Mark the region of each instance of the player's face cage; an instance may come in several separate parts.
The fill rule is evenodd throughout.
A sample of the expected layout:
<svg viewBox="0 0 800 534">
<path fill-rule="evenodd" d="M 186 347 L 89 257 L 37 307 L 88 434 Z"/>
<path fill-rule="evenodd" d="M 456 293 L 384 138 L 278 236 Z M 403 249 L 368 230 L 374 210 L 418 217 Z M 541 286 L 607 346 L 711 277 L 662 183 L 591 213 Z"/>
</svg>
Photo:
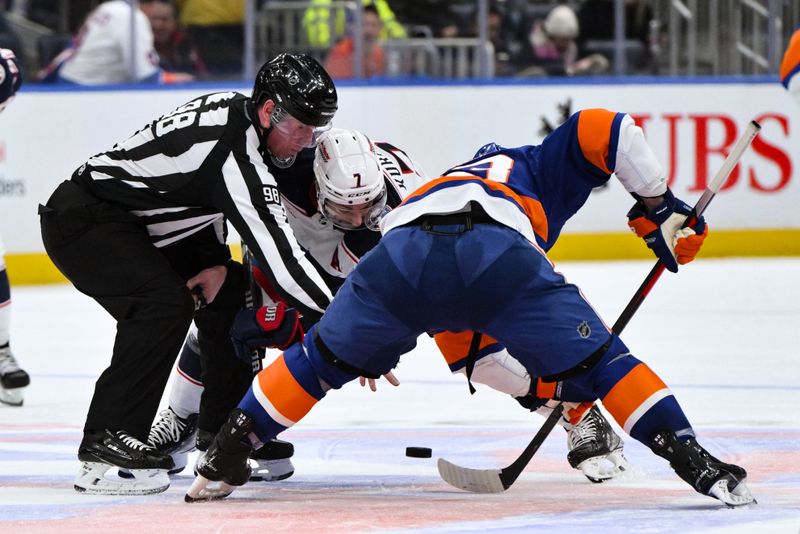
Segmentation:
<svg viewBox="0 0 800 534">
<path fill-rule="evenodd" d="M 373 231 L 379 230 L 379 224 L 381 220 L 391 209 L 386 206 L 387 194 L 385 188 L 381 195 L 371 201 L 362 204 L 346 205 L 338 204 L 326 198 L 322 198 L 320 202 L 322 215 L 336 227 L 342 230 L 354 230 L 366 228 Z"/>
</svg>

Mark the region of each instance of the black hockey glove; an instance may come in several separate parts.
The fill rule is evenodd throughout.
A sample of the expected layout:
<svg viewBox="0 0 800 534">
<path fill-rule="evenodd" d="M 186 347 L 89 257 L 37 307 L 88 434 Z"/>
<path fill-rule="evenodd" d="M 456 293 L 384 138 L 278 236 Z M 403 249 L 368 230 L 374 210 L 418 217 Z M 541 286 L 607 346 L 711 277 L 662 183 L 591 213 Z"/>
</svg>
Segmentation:
<svg viewBox="0 0 800 534">
<path fill-rule="evenodd" d="M 303 340 L 304 333 L 297 310 L 288 307 L 282 302 L 275 305 L 264 306 L 256 310 L 250 309 L 244 309 L 238 312 L 231 330 L 231 337 L 238 358 L 249 363 L 253 349 L 265 347 L 276 348 L 282 350 L 294 343 Z"/>
</svg>

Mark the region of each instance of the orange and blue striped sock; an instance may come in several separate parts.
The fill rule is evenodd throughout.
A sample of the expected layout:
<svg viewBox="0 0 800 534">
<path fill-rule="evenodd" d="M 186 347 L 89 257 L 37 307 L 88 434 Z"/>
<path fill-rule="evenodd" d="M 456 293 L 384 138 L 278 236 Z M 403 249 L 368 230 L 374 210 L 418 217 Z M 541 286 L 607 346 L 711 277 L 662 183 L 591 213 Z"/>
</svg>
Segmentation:
<svg viewBox="0 0 800 534">
<path fill-rule="evenodd" d="M 322 399 L 325 395 L 317 375 L 306 357 L 300 343 L 292 346 L 271 364 L 256 375 L 252 385 L 240 403 L 238 407 L 253 418 L 255 423 L 255 433 L 261 441 L 265 443 L 304 417 L 318 401 Z"/>
</svg>

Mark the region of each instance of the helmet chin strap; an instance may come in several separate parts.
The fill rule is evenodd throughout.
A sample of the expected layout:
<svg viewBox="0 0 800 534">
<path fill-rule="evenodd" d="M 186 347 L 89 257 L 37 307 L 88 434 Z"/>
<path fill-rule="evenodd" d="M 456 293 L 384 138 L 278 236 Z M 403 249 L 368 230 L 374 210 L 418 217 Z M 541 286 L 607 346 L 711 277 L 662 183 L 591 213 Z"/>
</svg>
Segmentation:
<svg viewBox="0 0 800 534">
<path fill-rule="evenodd" d="M 269 149 L 267 143 L 268 138 L 273 129 L 272 123 L 266 128 L 259 124 L 257 127 L 260 135 L 260 142 L 264 152 L 268 155 L 275 165 L 281 168 L 286 168 L 292 165 L 296 159 L 296 155 L 292 155 L 285 158 L 281 158 L 272 153 Z"/>
</svg>

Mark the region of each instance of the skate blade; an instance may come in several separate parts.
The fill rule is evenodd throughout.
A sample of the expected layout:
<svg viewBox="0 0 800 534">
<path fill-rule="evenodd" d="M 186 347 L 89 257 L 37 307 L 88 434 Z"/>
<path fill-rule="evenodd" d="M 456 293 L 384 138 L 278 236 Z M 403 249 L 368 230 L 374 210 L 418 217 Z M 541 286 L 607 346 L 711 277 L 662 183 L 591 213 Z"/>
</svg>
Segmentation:
<svg viewBox="0 0 800 534">
<path fill-rule="evenodd" d="M 617 477 L 629 470 L 629 463 L 623 454 L 622 449 L 616 449 L 607 455 L 590 458 L 579 464 L 577 468 L 593 483 L 602 483 L 606 481 Z"/>
<path fill-rule="evenodd" d="M 174 452 L 170 454 L 174 464 L 174 467 L 168 470 L 168 474 L 170 477 L 181 473 L 187 465 L 188 453 L 182 452 Z M 129 469 L 123 468 L 118 468 L 118 477 L 125 479 L 132 479 L 134 476 Z"/>
<path fill-rule="evenodd" d="M 129 480 L 113 480 L 105 478 L 105 474 L 113 465 L 96 462 L 83 462 L 74 483 L 74 488 L 77 492 L 95 495 L 145 495 L 161 493 L 168 489 L 170 482 L 166 470 L 160 469 L 134 469 L 130 471 L 134 478 Z"/>
<path fill-rule="evenodd" d="M 752 504 L 757 504 L 757 502 L 747 486 L 743 482 L 739 482 L 731 491 L 728 487 L 729 479 L 723 478 L 715 483 L 708 491 L 709 495 L 721 501 L 729 507 L 734 507 Z"/>
<path fill-rule="evenodd" d="M 256 460 L 250 459 L 250 463 L 252 471 L 249 481 L 257 481 L 270 482 L 284 480 L 292 476 L 294 472 L 294 467 L 289 459 L 269 460 Z"/>
<path fill-rule="evenodd" d="M 201 475 L 197 475 L 195 479 L 184 497 L 184 502 L 191 503 L 222 499 L 228 496 L 234 491 L 235 487 L 223 482 L 214 483 Z"/>
<path fill-rule="evenodd" d="M 0 403 L 2 403 L 11 406 L 18 407 L 23 405 L 24 398 L 23 393 L 24 387 L 7 389 L 0 387 Z"/>
</svg>

